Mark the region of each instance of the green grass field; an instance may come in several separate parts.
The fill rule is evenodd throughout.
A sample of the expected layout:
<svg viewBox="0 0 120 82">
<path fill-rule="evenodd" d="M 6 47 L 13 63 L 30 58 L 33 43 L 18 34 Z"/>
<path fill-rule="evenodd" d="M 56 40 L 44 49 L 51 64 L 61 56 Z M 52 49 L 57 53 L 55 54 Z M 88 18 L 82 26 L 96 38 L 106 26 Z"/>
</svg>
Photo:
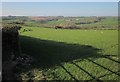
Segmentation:
<svg viewBox="0 0 120 82">
<path fill-rule="evenodd" d="M 47 80 L 77 80 L 75 81 L 82 80 L 117 80 L 120 75 L 120 73 L 118 69 L 118 64 L 120 63 L 118 60 L 118 31 L 116 30 L 77 30 L 61 29 L 55 30 L 57 29 L 30 27 L 25 27 L 20 30 L 20 41 L 22 52 L 31 56 L 34 58 L 34 62 L 32 63 L 30 68 L 23 69 L 22 73 L 20 73 L 20 77 L 24 80 L 28 80 L 31 78 L 34 80 L 39 80 L 43 77 Z M 23 29 L 30 29 L 33 31 L 29 31 L 23 32 Z"/>
</svg>

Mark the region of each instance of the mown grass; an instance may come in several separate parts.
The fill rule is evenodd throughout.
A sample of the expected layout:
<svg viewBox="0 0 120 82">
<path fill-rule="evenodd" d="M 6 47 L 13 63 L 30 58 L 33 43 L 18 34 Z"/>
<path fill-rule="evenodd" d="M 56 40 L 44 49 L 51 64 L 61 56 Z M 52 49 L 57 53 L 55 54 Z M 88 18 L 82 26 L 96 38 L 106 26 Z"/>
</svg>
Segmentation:
<svg viewBox="0 0 120 82">
<path fill-rule="evenodd" d="M 55 30 L 57 29 L 30 27 L 25 27 L 20 30 L 20 41 L 22 52 L 32 56 L 35 60 L 31 65 L 32 66 L 28 69 L 24 69 L 26 70 L 21 74 L 21 78 L 24 79 L 29 79 L 31 78 L 35 80 L 39 80 L 41 71 L 42 71 L 43 75 L 44 75 L 45 79 L 50 80 L 77 80 L 75 81 L 82 80 L 109 80 L 117 80 L 120 75 L 118 69 L 118 63 L 119 65 L 118 56 L 118 31 L 116 30 L 71 30 L 61 29 Z M 32 31 L 29 31 L 23 32 L 23 29 L 32 29 Z M 38 72 L 34 73 L 33 73 L 36 69 L 37 71 Z M 32 74 L 32 77 L 27 74 Z"/>
</svg>

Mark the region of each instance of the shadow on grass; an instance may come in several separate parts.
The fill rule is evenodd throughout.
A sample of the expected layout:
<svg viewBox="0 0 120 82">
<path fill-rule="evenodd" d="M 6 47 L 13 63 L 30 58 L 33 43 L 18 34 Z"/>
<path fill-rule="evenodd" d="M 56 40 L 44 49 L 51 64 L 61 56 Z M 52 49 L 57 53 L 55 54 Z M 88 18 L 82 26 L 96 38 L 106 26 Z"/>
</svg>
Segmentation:
<svg viewBox="0 0 120 82">
<path fill-rule="evenodd" d="M 34 65 L 37 66 L 39 66 L 39 68 L 48 68 L 52 66 L 58 65 L 65 62 L 71 62 L 73 60 L 79 59 L 83 59 L 93 57 L 91 58 L 96 58 L 101 55 L 99 52 L 101 50 L 88 45 L 70 44 L 62 42 L 58 42 L 47 40 L 43 40 L 39 39 L 26 36 L 20 36 L 20 37 L 22 52 L 27 54 L 31 56 L 35 59 Z"/>
<path fill-rule="evenodd" d="M 71 78 L 75 80 L 77 82 L 77 81 L 79 82 L 74 75 L 70 74 L 72 73 L 66 69 L 62 64 L 66 62 L 68 62 L 72 64 L 84 72 L 92 78 L 91 80 L 101 81 L 100 78 L 106 76 L 106 74 L 103 75 L 99 77 L 94 76 L 86 70 L 81 67 L 77 64 L 75 63 L 77 62 L 84 61 L 82 60 L 86 59 L 102 68 L 109 71 L 113 74 L 115 74 L 119 76 L 120 76 L 120 74 L 117 72 L 115 72 L 93 61 L 93 59 L 99 58 L 103 58 L 108 59 L 114 62 L 119 63 L 120 63 L 120 62 L 113 59 L 110 57 L 112 56 L 114 57 L 116 55 L 103 55 L 100 53 L 101 49 L 98 49 L 92 46 L 88 45 L 72 44 L 61 42 L 57 42 L 49 40 L 44 40 L 36 38 L 25 36 L 20 36 L 20 40 L 21 44 L 22 52 L 27 54 L 33 57 L 35 60 L 32 64 L 30 68 L 30 69 L 35 68 L 42 68 L 40 69 L 48 68 L 50 67 L 59 65 L 63 69 L 65 70 L 67 74 L 69 74 Z M 91 59 L 92 57 L 92 61 Z M 74 60 L 76 61 L 73 61 Z"/>
</svg>

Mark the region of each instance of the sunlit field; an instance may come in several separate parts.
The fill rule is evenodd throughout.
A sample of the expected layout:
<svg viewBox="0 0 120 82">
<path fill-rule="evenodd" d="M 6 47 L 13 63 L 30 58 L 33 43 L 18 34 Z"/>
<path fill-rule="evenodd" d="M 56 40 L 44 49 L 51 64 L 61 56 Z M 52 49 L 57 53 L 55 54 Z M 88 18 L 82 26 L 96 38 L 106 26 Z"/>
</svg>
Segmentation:
<svg viewBox="0 0 120 82">
<path fill-rule="evenodd" d="M 77 80 L 75 81 L 82 80 L 109 80 L 117 80 L 120 75 L 118 69 L 118 64 L 120 63 L 118 60 L 118 31 L 116 30 L 80 30 L 72 29 L 74 30 L 68 29 L 59 29 L 47 28 L 29 27 L 25 26 L 19 31 L 20 35 L 20 42 L 22 53 L 26 53 L 34 58 L 34 62 L 29 66 L 31 67 L 22 70 L 22 73 L 19 74 L 19 78 L 21 78 L 24 80 L 29 80 L 30 78 L 36 80 L 40 80 L 44 77 L 47 80 Z"/>
</svg>

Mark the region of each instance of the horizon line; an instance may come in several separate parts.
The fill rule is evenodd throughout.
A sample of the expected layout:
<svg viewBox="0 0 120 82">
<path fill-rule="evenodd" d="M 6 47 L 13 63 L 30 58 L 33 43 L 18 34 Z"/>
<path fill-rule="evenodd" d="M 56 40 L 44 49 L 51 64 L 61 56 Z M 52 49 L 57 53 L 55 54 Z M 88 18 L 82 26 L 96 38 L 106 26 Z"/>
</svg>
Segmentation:
<svg viewBox="0 0 120 82">
<path fill-rule="evenodd" d="M 97 17 L 104 16 L 119 16 L 117 15 L 92 15 L 84 16 L 86 15 L 76 16 L 71 16 L 67 15 L 69 16 L 57 15 L 0 15 L 1 16 L 29 16 L 27 17 L 31 16 L 30 17 L 34 16 L 32 17 L 37 16 L 35 17 L 39 16 L 50 17 L 48 16 L 55 17 L 61 16 L 64 17 L 90 17 L 99 16 Z"/>
</svg>

